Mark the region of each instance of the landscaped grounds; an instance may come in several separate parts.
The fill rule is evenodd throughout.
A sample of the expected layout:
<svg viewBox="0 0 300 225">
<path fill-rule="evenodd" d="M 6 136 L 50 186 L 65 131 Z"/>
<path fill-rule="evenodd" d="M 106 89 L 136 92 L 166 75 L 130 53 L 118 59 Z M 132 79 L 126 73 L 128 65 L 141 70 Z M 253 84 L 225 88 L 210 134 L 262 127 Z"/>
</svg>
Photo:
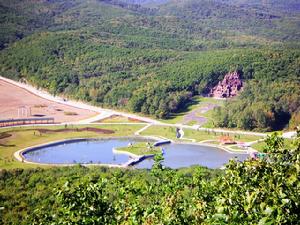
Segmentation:
<svg viewBox="0 0 300 225">
<path fill-rule="evenodd" d="M 64 168 L 0 170 L 0 194 L 1 198 L 0 223 L 7 224 L 85 224 L 87 220 L 94 224 L 186 224 L 228 224 L 228 220 L 235 224 L 298 224 L 299 218 L 299 179 L 299 140 L 288 150 L 282 147 L 282 139 L 275 135 L 268 139 L 269 160 L 261 159 L 254 160 L 250 159 L 243 162 L 231 161 L 224 171 L 207 169 L 202 167 L 195 167 L 176 170 L 165 169 L 161 164 L 163 158 L 159 156 L 155 157 L 155 163 L 151 171 L 98 168 L 88 168 L 77 166 Z"/>
<path fill-rule="evenodd" d="M 171 113 L 170 117 L 168 119 L 160 120 L 164 122 L 173 124 L 180 123 L 188 125 L 198 125 L 206 127 L 212 127 L 214 123 L 213 114 L 213 109 L 216 107 L 223 106 L 225 100 L 221 100 L 212 98 L 198 96 L 194 96 L 190 102 L 186 105 L 183 110 L 176 113 Z"/>
<path fill-rule="evenodd" d="M 2 136 L 5 134 L 10 134 L 11 136 L 4 138 L 0 139 L 0 168 L 10 168 L 37 167 L 37 165 L 22 163 L 13 158 L 13 154 L 18 150 L 26 148 L 32 146 L 43 144 L 49 142 L 67 139 L 76 138 L 104 138 L 122 136 L 128 136 L 132 135 L 139 129 L 143 127 L 143 125 L 133 125 L 129 126 L 123 125 L 93 125 L 85 126 L 87 125 L 77 126 L 62 126 L 51 126 L 43 127 L 39 126 L 35 127 L 21 127 L 9 128 L 0 130 Z"/>
<path fill-rule="evenodd" d="M 97 121 L 94 122 L 97 123 L 141 123 L 145 121 L 141 121 L 136 119 L 131 118 L 118 115 L 114 115 L 109 117 L 108 117 L 104 119 Z"/>
<path fill-rule="evenodd" d="M 123 125 L 121 124 L 106 124 L 101 125 L 71 125 L 47 126 L 25 127 L 17 127 L 2 129 L 0 133 L 0 168 L 20 168 L 37 167 L 37 165 L 28 164 L 17 161 L 13 156 L 14 152 L 32 146 L 34 146 L 50 142 L 75 138 L 103 138 L 127 136 L 134 136 L 136 132 L 145 126 L 140 124 Z M 246 142 L 258 140 L 262 137 L 251 135 L 244 135 L 212 132 L 208 131 L 199 131 L 191 129 L 184 129 L 184 139 L 176 139 L 176 127 L 160 126 L 153 125 L 139 134 L 142 136 L 151 136 L 160 138 L 164 138 L 179 142 L 202 142 L 207 141 L 211 144 L 218 145 L 220 137 L 227 135 L 231 137 L 238 142 Z M 146 143 L 136 143 L 131 147 L 124 147 L 132 153 L 139 155 L 142 153 L 152 154 L 157 153 L 158 149 L 149 147 L 146 146 Z"/>
<path fill-rule="evenodd" d="M 209 140 L 213 140 L 217 141 L 223 136 L 229 136 L 233 138 L 235 140 L 239 142 L 248 142 L 257 140 L 261 139 L 261 137 L 253 135 L 234 134 L 227 132 L 217 132 L 206 130 L 206 131 L 191 129 L 183 129 L 184 131 L 184 139 L 182 140 L 186 141 L 186 139 L 193 139 L 198 142 L 203 141 Z M 157 126 L 153 125 L 155 126 L 151 126 L 140 134 L 145 136 L 150 135 L 156 134 L 156 135 L 161 137 L 165 137 L 172 140 L 176 140 L 176 129 L 175 127 L 165 126 Z"/>
<path fill-rule="evenodd" d="M 139 142 L 135 143 L 126 147 L 124 147 L 116 148 L 117 151 L 126 152 L 139 156 L 146 155 L 152 155 L 156 154 L 161 153 L 161 149 L 162 148 L 153 146 L 153 143 L 145 142 Z"/>
</svg>

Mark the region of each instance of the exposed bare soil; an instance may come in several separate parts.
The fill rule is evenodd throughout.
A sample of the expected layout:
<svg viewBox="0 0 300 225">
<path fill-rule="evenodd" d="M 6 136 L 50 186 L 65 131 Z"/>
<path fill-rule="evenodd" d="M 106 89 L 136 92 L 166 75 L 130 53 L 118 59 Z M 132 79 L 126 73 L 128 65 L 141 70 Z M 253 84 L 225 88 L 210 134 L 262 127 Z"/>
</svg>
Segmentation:
<svg viewBox="0 0 300 225">
<path fill-rule="evenodd" d="M 96 115 L 97 113 L 90 110 L 87 110 L 61 104 L 47 100 L 33 94 L 26 90 L 4 81 L 0 79 L 0 120 L 6 119 L 29 118 L 34 118 L 53 117 L 55 122 L 55 123 L 66 122 L 78 121 L 89 118 Z M 26 109 L 21 114 L 21 107 L 25 107 Z M 19 108 L 19 114 L 17 113 Z M 27 111 L 27 116 L 25 112 L 25 111 Z"/>
</svg>

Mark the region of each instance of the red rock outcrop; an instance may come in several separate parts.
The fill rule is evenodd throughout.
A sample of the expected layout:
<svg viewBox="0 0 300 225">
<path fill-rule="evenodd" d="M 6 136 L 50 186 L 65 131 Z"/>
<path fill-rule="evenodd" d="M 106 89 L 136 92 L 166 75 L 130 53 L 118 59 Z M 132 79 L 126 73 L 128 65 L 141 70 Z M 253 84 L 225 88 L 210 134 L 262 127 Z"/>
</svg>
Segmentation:
<svg viewBox="0 0 300 225">
<path fill-rule="evenodd" d="M 232 72 L 234 73 L 229 73 L 225 75 L 224 79 L 217 84 L 214 88 L 212 88 L 209 94 L 210 97 L 224 98 L 228 98 L 236 96 L 243 86 L 243 83 L 241 79 L 239 74 L 236 72 Z"/>
</svg>

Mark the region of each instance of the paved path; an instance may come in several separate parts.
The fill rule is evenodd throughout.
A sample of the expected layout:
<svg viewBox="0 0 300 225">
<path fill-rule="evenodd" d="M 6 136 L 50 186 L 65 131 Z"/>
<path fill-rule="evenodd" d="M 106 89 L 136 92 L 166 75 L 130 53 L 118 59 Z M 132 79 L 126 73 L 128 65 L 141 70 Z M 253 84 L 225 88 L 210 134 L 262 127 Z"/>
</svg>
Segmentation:
<svg viewBox="0 0 300 225">
<path fill-rule="evenodd" d="M 283 133 L 282 137 L 285 138 L 291 139 L 292 138 L 296 136 L 297 134 L 297 132 L 295 131 L 290 131 L 292 132 L 287 132 Z"/>
<path fill-rule="evenodd" d="M 183 128 L 179 129 L 179 131 L 178 131 L 180 135 L 179 139 L 184 140 L 195 142 L 197 141 L 194 139 L 184 138 L 184 136 L 185 134 L 183 129 L 181 129 Z"/>
<path fill-rule="evenodd" d="M 190 122 L 196 122 L 197 125 L 202 126 L 208 121 L 208 117 L 207 119 L 203 114 L 213 109 L 219 105 L 216 104 L 208 103 L 204 103 L 200 105 L 195 109 L 187 113 L 183 118 L 183 124 L 187 124 Z"/>
<path fill-rule="evenodd" d="M 60 97 L 53 96 L 47 92 L 43 90 L 39 90 L 34 87 L 30 85 L 14 81 L 1 76 L 0 75 L 0 79 L 19 87 L 24 89 L 36 95 L 48 100 L 58 103 L 78 108 L 85 109 L 100 113 L 101 114 L 86 120 L 79 121 L 76 123 L 82 124 L 89 123 L 103 119 L 109 117 L 113 115 L 118 115 L 146 122 L 156 124 L 160 124 L 162 123 L 158 121 L 150 118 L 139 116 L 134 114 L 126 113 L 108 109 L 104 109 L 99 107 L 94 106 L 78 101 L 69 100 L 67 101 Z"/>
<path fill-rule="evenodd" d="M 163 123 L 154 119 L 133 114 L 118 111 L 94 106 L 82 102 L 70 100 L 67 101 L 60 97 L 54 96 L 43 90 L 39 90 L 34 87 L 30 85 L 14 81 L 10 79 L 0 76 L 0 79 L 19 87 L 24 89 L 36 95 L 51 101 L 67 105 L 78 108 L 94 111 L 99 113 L 97 116 L 87 119 L 79 121 L 74 123 L 73 122 L 69 124 L 89 124 L 109 117 L 113 115 L 118 115 L 122 116 L 127 117 L 149 123 L 153 125 L 161 125 L 165 126 L 178 127 L 181 129 L 185 128 L 188 129 L 192 129 L 202 131 L 207 131 L 221 133 L 242 134 L 247 135 L 251 135 L 263 137 L 267 137 L 267 134 L 263 133 L 243 131 L 237 130 L 215 129 L 203 128 L 198 125 L 191 126 L 187 125 L 179 124 L 173 124 Z M 285 138 L 292 138 L 297 132 L 287 132 L 282 135 Z M 117 124 L 124 124 L 122 123 L 114 123 Z M 148 127 L 142 128 L 147 129 Z"/>
<path fill-rule="evenodd" d="M 151 124 L 149 124 L 139 130 L 135 132 L 135 135 L 140 135 L 140 133 L 147 129 L 151 126 L 153 125 Z"/>
</svg>

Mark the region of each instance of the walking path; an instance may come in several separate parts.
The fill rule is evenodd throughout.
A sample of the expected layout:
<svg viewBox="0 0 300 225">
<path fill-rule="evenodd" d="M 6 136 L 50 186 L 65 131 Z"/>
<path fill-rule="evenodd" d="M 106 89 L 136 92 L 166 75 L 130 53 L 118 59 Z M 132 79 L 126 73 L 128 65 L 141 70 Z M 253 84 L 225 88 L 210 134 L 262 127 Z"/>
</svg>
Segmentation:
<svg viewBox="0 0 300 225">
<path fill-rule="evenodd" d="M 141 129 L 135 132 L 135 135 L 140 135 L 140 133 L 147 129 L 151 126 L 153 125 L 151 124 L 149 124 L 147 125 Z"/>
<path fill-rule="evenodd" d="M 77 108 L 85 109 L 100 113 L 101 114 L 89 119 L 76 122 L 79 124 L 89 123 L 103 119 L 113 115 L 118 115 L 138 120 L 155 124 L 162 124 L 159 121 L 145 117 L 140 116 L 133 114 L 115 111 L 116 110 L 105 109 L 87 104 L 82 102 L 70 100 L 66 100 L 60 97 L 53 96 L 47 92 L 42 90 L 39 90 L 34 87 L 30 85 L 14 81 L 1 76 L 0 75 L 0 79 L 19 87 L 24 89 L 30 92 L 35 95 L 39 96 L 45 99 L 58 103 L 63 104 Z"/>
<path fill-rule="evenodd" d="M 184 140 L 195 142 L 197 141 L 194 139 L 184 138 L 184 134 L 185 134 L 183 129 L 181 127 L 178 132 L 179 132 L 180 136 L 179 139 Z"/>
<path fill-rule="evenodd" d="M 213 144 L 208 143 L 216 140 L 206 140 L 197 142 L 195 139 L 184 138 L 184 133 L 183 129 L 180 129 L 179 131 L 180 135 L 179 139 L 181 140 L 185 140 L 190 141 L 196 144 L 208 146 L 217 147 L 222 149 L 229 153 L 234 154 L 238 153 L 239 154 L 248 154 L 251 152 L 257 152 L 256 150 L 250 147 L 250 145 L 251 145 L 258 142 L 259 140 L 251 142 L 244 143 L 244 146 L 246 146 L 246 148 L 245 150 L 241 149 L 240 150 L 231 148 L 231 147 L 236 146 L 238 145 L 234 144 L 236 145 L 226 145 L 228 146 Z"/>
<path fill-rule="evenodd" d="M 54 102 L 58 103 L 63 104 L 77 108 L 85 109 L 93 111 L 99 113 L 97 116 L 87 119 L 76 122 L 72 122 L 72 124 L 88 124 L 99 121 L 106 118 L 110 117 L 113 115 L 117 115 L 127 117 L 145 122 L 150 123 L 148 127 L 148 125 L 137 132 L 138 134 L 146 129 L 152 125 L 158 125 L 174 127 L 179 127 L 183 132 L 183 128 L 190 129 L 220 133 L 241 134 L 247 135 L 251 135 L 263 137 L 267 137 L 267 134 L 263 133 L 243 131 L 237 130 L 215 129 L 203 128 L 198 125 L 191 126 L 187 125 L 179 124 L 170 124 L 161 122 L 147 117 L 139 116 L 134 114 L 121 112 L 115 110 L 107 109 L 102 108 L 90 105 L 82 102 L 70 100 L 66 100 L 60 97 L 54 96 L 43 90 L 39 90 L 34 87 L 30 85 L 14 81 L 4 77 L 0 76 L 0 80 L 3 80 L 9 83 L 24 89 L 32 93 L 33 94 Z M 285 138 L 292 138 L 297 132 L 287 132 L 282 135 Z"/>
</svg>

